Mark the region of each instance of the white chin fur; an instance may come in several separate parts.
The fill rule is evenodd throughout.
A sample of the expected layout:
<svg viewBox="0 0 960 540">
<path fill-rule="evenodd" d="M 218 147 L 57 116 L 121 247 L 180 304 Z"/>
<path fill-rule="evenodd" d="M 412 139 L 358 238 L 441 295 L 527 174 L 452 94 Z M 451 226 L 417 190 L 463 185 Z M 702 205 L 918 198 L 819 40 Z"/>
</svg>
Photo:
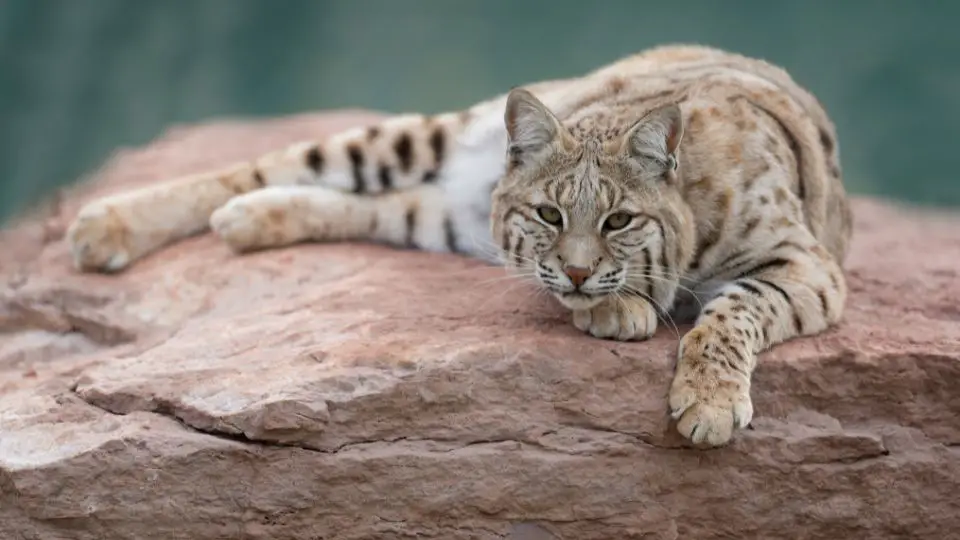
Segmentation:
<svg viewBox="0 0 960 540">
<path fill-rule="evenodd" d="M 567 308 L 573 310 L 586 310 L 594 307 L 601 303 L 605 296 L 595 296 L 591 297 L 579 296 L 565 296 L 554 293 L 554 295 L 559 301 L 563 305 Z"/>
</svg>

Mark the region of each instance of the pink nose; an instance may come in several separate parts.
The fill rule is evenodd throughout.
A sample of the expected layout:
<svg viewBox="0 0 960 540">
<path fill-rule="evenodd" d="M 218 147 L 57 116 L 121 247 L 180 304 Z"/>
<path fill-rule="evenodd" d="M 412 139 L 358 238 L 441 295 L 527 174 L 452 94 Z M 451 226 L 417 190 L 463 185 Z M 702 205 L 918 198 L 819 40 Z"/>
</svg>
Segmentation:
<svg viewBox="0 0 960 540">
<path fill-rule="evenodd" d="M 592 271 L 588 268 L 573 266 L 564 266 L 564 271 L 575 287 L 580 287 L 592 275 Z"/>
</svg>

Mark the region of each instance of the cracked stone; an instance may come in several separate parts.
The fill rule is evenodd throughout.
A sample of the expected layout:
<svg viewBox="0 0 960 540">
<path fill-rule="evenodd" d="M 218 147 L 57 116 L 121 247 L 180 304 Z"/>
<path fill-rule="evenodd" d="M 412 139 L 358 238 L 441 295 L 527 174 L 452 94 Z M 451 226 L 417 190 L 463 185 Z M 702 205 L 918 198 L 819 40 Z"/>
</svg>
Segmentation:
<svg viewBox="0 0 960 540">
<path fill-rule="evenodd" d="M 254 123 L 226 123 L 177 129 L 145 148 L 122 151 L 92 180 L 58 196 L 53 214 L 40 212 L 2 231 L 0 310 L 0 538 L 53 539 L 335 538 L 348 540 L 404 538 L 544 540 L 566 538 L 946 538 L 960 527 L 960 416 L 959 217 L 912 211 L 862 197 L 855 202 L 856 235 L 848 267 L 851 295 L 844 323 L 820 336 L 787 343 L 762 355 L 753 388 L 757 418 L 729 447 L 706 451 L 687 447 L 667 420 L 665 401 L 677 336 L 668 325 L 644 343 L 614 343 L 585 336 L 573 328 L 563 310 L 529 288 L 502 289 L 501 270 L 465 258 L 359 245 L 304 245 L 237 257 L 210 235 L 197 236 L 149 257 L 126 272 L 111 276 L 76 273 L 58 231 L 90 198 L 245 158 L 287 143 L 370 123 L 374 114 L 346 111 Z"/>
</svg>

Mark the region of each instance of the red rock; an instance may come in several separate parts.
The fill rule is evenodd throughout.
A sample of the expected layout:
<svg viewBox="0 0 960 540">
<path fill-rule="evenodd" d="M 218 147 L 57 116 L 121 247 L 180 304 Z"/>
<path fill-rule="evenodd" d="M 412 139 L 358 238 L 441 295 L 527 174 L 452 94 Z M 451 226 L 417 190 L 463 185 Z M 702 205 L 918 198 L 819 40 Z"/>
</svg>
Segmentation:
<svg viewBox="0 0 960 540">
<path fill-rule="evenodd" d="M 0 279 L 0 538 L 84 539 L 259 538 L 627 539 L 632 538 L 947 538 L 960 528 L 960 278 L 960 218 L 899 209 L 873 199 L 856 200 L 856 235 L 848 264 L 852 297 L 842 325 L 818 337 L 796 340 L 762 354 L 754 385 L 755 429 L 739 433 L 731 446 L 707 451 L 687 448 L 666 420 L 665 396 L 678 333 L 667 324 L 647 343 L 617 343 L 590 338 L 575 330 L 563 311 L 525 282 L 503 279 L 503 271 L 465 258 L 359 245 L 305 245 L 238 257 L 209 234 L 158 252 L 116 276 L 76 273 L 60 236 L 72 215 L 93 196 L 240 159 L 285 143 L 373 120 L 374 114 L 344 113 L 177 129 L 145 149 L 120 152 L 94 182 L 69 190 L 47 209 L 1 234 Z"/>
</svg>

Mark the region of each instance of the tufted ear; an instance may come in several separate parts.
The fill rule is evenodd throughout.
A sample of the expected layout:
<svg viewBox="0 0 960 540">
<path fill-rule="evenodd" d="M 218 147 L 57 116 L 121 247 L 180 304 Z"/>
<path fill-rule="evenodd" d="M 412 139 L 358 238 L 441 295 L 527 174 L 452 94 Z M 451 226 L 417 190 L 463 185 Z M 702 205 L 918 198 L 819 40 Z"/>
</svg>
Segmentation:
<svg viewBox="0 0 960 540">
<path fill-rule="evenodd" d="M 647 113 L 626 133 L 624 143 L 624 151 L 630 158 L 645 160 L 653 160 L 659 163 L 664 171 L 676 169 L 677 165 L 677 154 L 683 134 L 683 122 L 680 108 L 675 104 L 671 103 L 657 108 Z"/>
<path fill-rule="evenodd" d="M 557 139 L 563 135 L 564 129 L 554 114 L 530 92 L 522 88 L 518 88 L 513 90 L 508 94 L 504 118 L 509 140 L 508 155 L 511 165 L 517 165 L 530 162 L 549 150 Z"/>
</svg>

